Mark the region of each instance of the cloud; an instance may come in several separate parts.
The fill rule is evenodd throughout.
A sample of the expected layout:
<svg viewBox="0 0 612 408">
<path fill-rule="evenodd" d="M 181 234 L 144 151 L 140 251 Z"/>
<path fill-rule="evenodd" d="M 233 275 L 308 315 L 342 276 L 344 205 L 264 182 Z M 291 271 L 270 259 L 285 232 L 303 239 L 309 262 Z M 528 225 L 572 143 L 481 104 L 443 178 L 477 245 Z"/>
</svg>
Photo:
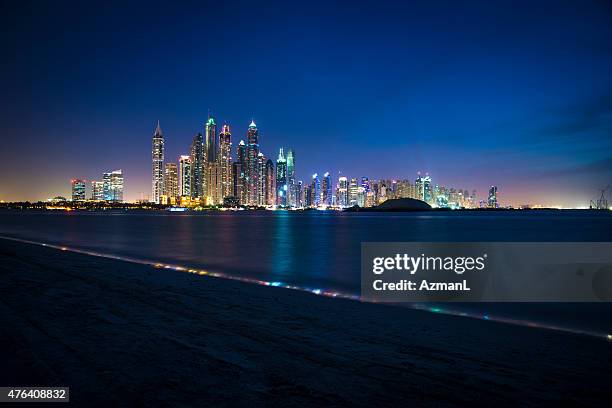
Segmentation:
<svg viewBox="0 0 612 408">
<path fill-rule="evenodd" d="M 583 164 L 573 165 L 555 169 L 545 170 L 539 173 L 541 177 L 552 177 L 556 178 L 561 177 L 576 177 L 584 179 L 588 184 L 588 180 L 594 180 L 612 185 L 612 157 L 611 157 L 593 161 Z"/>
<path fill-rule="evenodd" d="M 543 128 L 540 133 L 548 138 L 553 137 L 557 139 L 568 140 L 575 140 L 577 136 L 592 139 L 601 139 L 609 137 L 609 133 L 612 129 L 612 89 L 606 93 L 599 95 L 588 101 L 581 103 L 575 103 L 552 112 L 554 116 L 553 120 L 557 123 Z"/>
</svg>

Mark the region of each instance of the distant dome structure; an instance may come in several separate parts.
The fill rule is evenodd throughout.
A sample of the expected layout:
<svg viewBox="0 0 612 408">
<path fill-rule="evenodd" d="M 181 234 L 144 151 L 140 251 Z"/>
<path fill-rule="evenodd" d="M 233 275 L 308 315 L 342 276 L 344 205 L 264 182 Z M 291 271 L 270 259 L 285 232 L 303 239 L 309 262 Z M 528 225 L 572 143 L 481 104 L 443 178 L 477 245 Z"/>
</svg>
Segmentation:
<svg viewBox="0 0 612 408">
<path fill-rule="evenodd" d="M 389 211 L 416 210 L 431 210 L 432 208 L 429 204 L 423 201 L 410 198 L 401 198 L 397 199 L 391 199 L 387 200 L 375 208 L 377 210 Z"/>
</svg>

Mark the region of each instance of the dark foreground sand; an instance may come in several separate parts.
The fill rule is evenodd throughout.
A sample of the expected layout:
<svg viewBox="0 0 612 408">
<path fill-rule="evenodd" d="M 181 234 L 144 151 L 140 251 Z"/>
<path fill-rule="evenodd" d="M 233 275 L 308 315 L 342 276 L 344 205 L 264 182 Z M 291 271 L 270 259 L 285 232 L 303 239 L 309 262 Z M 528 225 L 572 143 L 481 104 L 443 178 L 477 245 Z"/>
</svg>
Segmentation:
<svg viewBox="0 0 612 408">
<path fill-rule="evenodd" d="M 48 385 L 71 386 L 71 401 L 80 406 L 140 405 L 205 406 L 351 405 L 366 406 L 549 406 L 562 404 L 606 406 L 612 397 L 611 374 L 612 344 L 594 338 L 344 300 L 318 297 L 311 294 L 199 276 L 0 240 L 0 385 Z"/>
</svg>

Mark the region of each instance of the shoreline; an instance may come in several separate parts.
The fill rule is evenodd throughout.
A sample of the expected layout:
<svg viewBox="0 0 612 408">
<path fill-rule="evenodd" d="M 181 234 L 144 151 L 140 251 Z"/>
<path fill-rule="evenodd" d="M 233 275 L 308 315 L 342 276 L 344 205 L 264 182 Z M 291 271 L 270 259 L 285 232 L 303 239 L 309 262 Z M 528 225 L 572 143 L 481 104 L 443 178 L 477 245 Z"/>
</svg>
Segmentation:
<svg viewBox="0 0 612 408">
<path fill-rule="evenodd" d="M 612 341 L 612 335 L 607 332 L 568 327 L 529 320 L 523 320 L 509 317 L 497 316 L 495 314 L 467 312 L 463 310 L 456 310 L 451 307 L 441 307 L 433 302 L 419 303 L 412 303 L 375 302 L 362 298 L 357 294 L 299 286 L 275 281 L 268 281 L 217 272 L 213 272 L 200 268 L 193 268 L 175 264 L 116 255 L 60 245 L 35 241 L 14 237 L 0 235 L 0 241 L 4 240 L 23 244 L 32 245 L 89 256 L 131 263 L 161 269 L 207 277 L 241 282 L 245 284 L 265 286 L 302 292 L 312 295 L 338 299 L 343 299 L 372 304 L 379 303 L 388 306 L 399 307 L 426 312 L 446 315 L 463 318 L 476 319 L 517 326 L 528 327 L 541 330 L 546 330 L 576 335 L 592 337 L 607 341 Z"/>
<path fill-rule="evenodd" d="M 605 403 L 609 397 L 606 362 L 612 357 L 612 347 L 598 339 L 413 310 L 325 297 L 221 279 L 208 279 L 171 270 L 0 240 L 0 317 L 4 330 L 1 382 L 10 385 L 70 385 L 72 402 L 98 406 L 143 400 L 145 404 L 201 404 L 232 405 L 249 402 L 253 405 L 342 405 L 399 404 L 409 400 L 419 405 L 435 402 L 442 406 L 474 405 L 474 400 L 506 406 L 557 403 L 568 400 L 585 406 Z M 538 385 L 546 378 L 546 388 Z"/>
</svg>

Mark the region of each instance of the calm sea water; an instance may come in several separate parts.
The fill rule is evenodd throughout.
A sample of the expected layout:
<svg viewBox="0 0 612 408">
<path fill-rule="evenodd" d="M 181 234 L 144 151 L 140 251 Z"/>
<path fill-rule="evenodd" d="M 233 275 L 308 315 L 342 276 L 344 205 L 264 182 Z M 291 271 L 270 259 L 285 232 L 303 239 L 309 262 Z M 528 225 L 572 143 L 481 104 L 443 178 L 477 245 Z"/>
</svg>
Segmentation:
<svg viewBox="0 0 612 408">
<path fill-rule="evenodd" d="M 331 289 L 359 293 L 360 277 L 360 246 L 362 242 L 407 241 L 423 242 L 490 241 L 578 241 L 591 242 L 612 240 L 612 214 L 586 211 L 459 212 L 413 213 L 344 213 L 317 211 L 303 212 L 246 212 L 175 213 L 161 212 L 45 212 L 0 210 L 0 235 L 10 236 L 133 257 L 204 268 L 214 271 L 317 288 Z M 514 315 L 537 313 L 549 320 L 561 319 L 581 324 L 590 319 L 592 323 L 612 330 L 612 309 L 607 305 L 572 305 L 565 307 L 551 305 L 532 306 L 524 305 L 497 305 L 496 310 Z"/>
</svg>

